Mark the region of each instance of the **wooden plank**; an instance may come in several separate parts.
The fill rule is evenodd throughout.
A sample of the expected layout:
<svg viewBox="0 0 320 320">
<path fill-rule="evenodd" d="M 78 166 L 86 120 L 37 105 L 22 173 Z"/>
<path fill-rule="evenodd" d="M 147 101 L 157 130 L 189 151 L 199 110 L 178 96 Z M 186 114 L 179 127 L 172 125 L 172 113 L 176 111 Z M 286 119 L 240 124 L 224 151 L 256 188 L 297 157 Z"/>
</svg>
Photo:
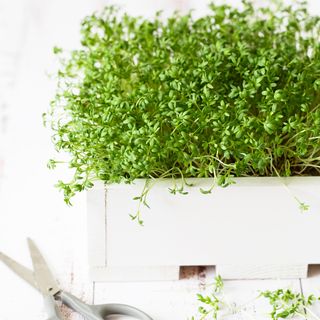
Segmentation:
<svg viewBox="0 0 320 320">
<path fill-rule="evenodd" d="M 160 320 L 169 319 L 185 319 L 193 314 L 197 309 L 197 303 L 195 293 L 199 291 L 206 282 L 205 277 L 210 277 L 208 271 L 199 272 L 193 268 L 192 272 L 184 271 L 184 279 L 179 281 L 159 282 L 135 282 L 127 283 L 123 282 L 101 283 L 95 283 L 95 287 L 94 300 L 95 304 L 111 302 L 129 304 L 140 308 L 146 312 L 154 319 Z M 210 274 L 213 275 L 213 270 L 210 270 Z"/>
<path fill-rule="evenodd" d="M 292 264 L 284 265 L 269 264 L 257 265 L 249 265 L 239 264 L 235 263 L 230 265 L 217 265 L 216 268 L 217 273 L 221 275 L 225 279 L 291 279 L 306 278 L 308 271 L 308 265 L 306 264 L 296 265 Z"/>
<path fill-rule="evenodd" d="M 116 282 L 119 281 L 123 282 L 128 281 L 130 282 L 135 281 L 164 281 L 177 280 L 179 279 L 180 267 L 169 266 L 147 267 L 138 266 L 134 267 L 120 266 L 114 267 L 105 266 L 101 267 L 94 267 L 90 268 L 90 276 L 91 280 L 97 282 L 108 281 L 112 281 Z"/>
<path fill-rule="evenodd" d="M 207 268 L 199 272 L 196 272 L 189 277 L 184 277 L 182 280 L 170 282 L 148 282 L 126 283 L 96 283 L 95 287 L 94 300 L 96 304 L 110 302 L 115 302 L 131 304 L 142 309 L 155 319 L 159 320 L 180 319 L 190 319 L 192 315 L 197 315 L 197 310 L 200 304 L 197 300 L 196 293 L 209 294 L 211 289 L 210 285 L 213 281 L 215 273 L 213 268 Z M 266 300 L 262 299 L 256 299 L 260 290 L 274 290 L 280 288 L 291 288 L 300 291 L 299 280 L 262 280 L 232 281 L 225 281 L 225 287 L 224 291 L 226 299 L 232 307 L 234 313 L 223 319 L 244 320 L 262 320 L 271 319 L 267 316 L 270 309 Z M 243 309 L 239 307 L 243 305 Z M 243 311 L 236 311 L 240 309 Z"/>
</svg>

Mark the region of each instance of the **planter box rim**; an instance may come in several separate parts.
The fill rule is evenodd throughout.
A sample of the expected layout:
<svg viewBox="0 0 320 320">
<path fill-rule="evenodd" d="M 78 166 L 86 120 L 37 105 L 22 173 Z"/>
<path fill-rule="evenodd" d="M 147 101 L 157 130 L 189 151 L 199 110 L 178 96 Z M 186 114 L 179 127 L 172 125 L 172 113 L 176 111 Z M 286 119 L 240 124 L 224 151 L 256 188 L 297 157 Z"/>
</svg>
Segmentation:
<svg viewBox="0 0 320 320">
<path fill-rule="evenodd" d="M 228 188 L 234 186 L 245 186 L 249 187 L 260 186 L 275 186 L 293 184 L 301 184 L 306 183 L 310 184 L 315 183 L 319 183 L 320 179 L 320 176 L 301 176 L 279 177 L 265 177 L 253 176 L 251 177 L 235 177 L 230 179 L 236 183 L 230 185 L 225 188 Z M 94 188 L 121 188 L 125 186 L 143 186 L 148 178 L 139 178 L 130 183 L 126 183 L 124 182 L 107 184 L 101 181 L 96 181 L 94 184 Z M 185 188 L 195 188 L 200 187 L 206 185 L 210 185 L 214 182 L 214 178 L 185 178 L 185 182 L 195 184 L 191 187 L 185 186 Z M 173 185 L 174 181 L 178 186 L 181 185 L 182 179 L 178 178 L 173 179 L 171 178 L 156 178 L 152 179 L 149 179 L 151 184 L 158 185 L 162 184 L 168 186 Z"/>
</svg>

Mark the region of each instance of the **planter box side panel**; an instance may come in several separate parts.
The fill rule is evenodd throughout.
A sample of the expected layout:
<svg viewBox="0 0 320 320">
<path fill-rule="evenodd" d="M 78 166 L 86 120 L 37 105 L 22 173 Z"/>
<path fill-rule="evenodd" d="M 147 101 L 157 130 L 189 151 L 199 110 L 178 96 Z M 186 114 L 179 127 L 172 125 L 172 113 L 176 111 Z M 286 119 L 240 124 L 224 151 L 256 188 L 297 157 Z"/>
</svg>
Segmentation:
<svg viewBox="0 0 320 320">
<path fill-rule="evenodd" d="M 243 271 L 239 277 L 248 278 L 246 270 L 255 270 L 256 278 L 267 277 L 292 277 L 305 275 L 308 264 L 320 263 L 320 255 L 312 244 L 320 243 L 320 235 L 318 228 L 320 221 L 320 178 L 288 178 L 284 179 L 272 178 L 238 178 L 235 185 L 224 188 L 214 188 L 211 194 L 205 195 L 198 191 L 200 187 L 207 189 L 211 187 L 212 179 L 196 179 L 194 187 L 186 188 L 188 195 L 170 194 L 167 189 L 173 186 L 171 181 L 163 180 L 153 186 L 147 198 L 150 209 L 142 207 L 142 217 L 145 223 L 142 227 L 130 219 L 129 214 L 136 214 L 138 202 L 131 199 L 141 194 L 145 182 L 139 180 L 133 185 L 112 185 L 107 187 L 106 212 L 106 234 L 101 236 L 101 244 L 100 253 L 104 249 L 109 270 L 113 268 L 135 267 L 166 268 L 171 267 L 176 271 L 179 266 L 206 265 L 221 265 L 220 270 L 226 270 L 225 275 L 235 266 Z M 297 199 L 306 203 L 311 207 L 309 211 L 301 213 Z M 90 211 L 89 219 L 96 218 Z M 262 266 L 271 266 L 268 276 L 267 268 Z M 282 271 L 288 269 L 287 275 Z M 103 221 L 100 213 L 99 220 Z"/>
<path fill-rule="evenodd" d="M 145 226 L 141 227 L 136 223 L 131 221 L 128 215 L 136 212 L 138 202 L 131 199 L 140 194 L 142 185 L 109 186 L 108 190 L 107 213 L 107 256 L 112 266 L 131 265 L 151 266 L 168 265 L 203 265 L 232 264 L 236 261 L 243 261 L 247 264 L 291 264 L 320 263 L 320 256 L 310 243 L 319 243 L 320 237 L 318 230 L 320 223 L 320 183 L 315 184 L 313 179 L 304 183 L 287 181 L 287 188 L 281 181 L 272 179 L 268 184 L 268 179 L 258 187 L 247 180 L 238 179 L 236 184 L 225 188 L 215 188 L 211 194 L 205 195 L 199 192 L 199 186 L 188 188 L 189 195 L 173 195 L 168 192 L 171 182 L 155 184 L 147 198 L 151 209 L 144 207 L 142 211 Z M 310 205 L 310 211 L 302 213 L 295 197 Z M 210 187 L 209 181 L 204 181 L 205 189 Z"/>
</svg>

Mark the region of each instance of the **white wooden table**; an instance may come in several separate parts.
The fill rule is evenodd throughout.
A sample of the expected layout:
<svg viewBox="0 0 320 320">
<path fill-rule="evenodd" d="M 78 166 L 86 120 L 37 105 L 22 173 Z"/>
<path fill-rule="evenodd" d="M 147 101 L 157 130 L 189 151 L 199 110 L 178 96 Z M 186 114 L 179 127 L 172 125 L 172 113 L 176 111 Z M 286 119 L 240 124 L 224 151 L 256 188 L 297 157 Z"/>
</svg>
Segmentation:
<svg viewBox="0 0 320 320">
<path fill-rule="evenodd" d="M 0 250 L 6 253 L 27 266 L 31 267 L 26 241 L 26 237 L 32 237 L 42 250 L 60 282 L 62 287 L 88 302 L 93 303 L 118 302 L 132 304 L 143 309 L 158 320 L 186 319 L 197 312 L 196 292 L 204 292 L 206 284 L 213 282 L 214 269 L 191 268 L 184 271 L 182 280 L 174 282 L 116 283 L 91 283 L 87 276 L 85 199 L 84 194 L 77 196 L 72 207 L 67 207 L 63 202 L 62 197 L 53 186 L 58 179 L 69 176 L 65 168 L 51 172 L 46 167 L 47 160 L 54 155 L 48 130 L 42 127 L 41 114 L 47 110 L 48 102 L 53 95 L 54 83 L 49 80 L 46 73 L 54 69 L 52 48 L 55 44 L 65 48 L 73 48 L 78 45 L 79 19 L 110 2 L 99 0 L 0 0 Z M 40 295 L 8 270 L 4 265 L 0 264 L 0 320 L 24 319 L 33 320 L 45 319 Z M 230 301 L 245 302 L 254 298 L 259 290 L 290 286 L 300 291 L 319 293 L 320 277 L 316 275 L 306 280 L 280 281 L 226 281 L 226 291 Z M 117 2 L 124 5 L 129 12 L 143 14 L 151 16 L 156 10 L 163 9 L 169 11 L 175 9 L 185 10 L 197 6 L 199 15 L 205 11 L 206 1 L 184 0 L 149 1 L 145 0 L 122 0 Z M 266 306 L 257 302 L 248 305 L 248 310 L 254 314 L 254 319 L 265 319 Z M 65 309 L 66 319 L 79 319 L 81 318 Z M 309 1 L 313 11 L 319 10 L 318 0 Z M 247 319 L 244 315 L 238 314 L 229 319 Z"/>
</svg>

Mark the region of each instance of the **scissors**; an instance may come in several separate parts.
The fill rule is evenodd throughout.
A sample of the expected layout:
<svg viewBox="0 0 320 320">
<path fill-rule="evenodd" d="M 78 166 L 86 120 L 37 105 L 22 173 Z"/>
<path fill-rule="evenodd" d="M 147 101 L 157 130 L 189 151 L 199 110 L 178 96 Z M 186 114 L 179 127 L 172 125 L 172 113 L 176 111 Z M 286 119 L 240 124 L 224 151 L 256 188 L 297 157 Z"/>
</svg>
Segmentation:
<svg viewBox="0 0 320 320">
<path fill-rule="evenodd" d="M 142 311 L 130 305 L 120 304 L 88 305 L 71 294 L 60 289 L 48 266 L 39 250 L 35 244 L 31 239 L 28 239 L 28 243 L 34 271 L 32 271 L 0 252 L 0 260 L 4 263 L 14 272 L 36 289 L 41 292 L 44 298 L 44 303 L 46 311 L 49 317 L 47 320 L 62 320 L 64 319 L 56 304 L 58 300 L 83 316 L 86 320 L 103 320 L 112 315 L 123 315 L 132 317 L 141 320 L 152 320 L 152 318 Z"/>
</svg>

